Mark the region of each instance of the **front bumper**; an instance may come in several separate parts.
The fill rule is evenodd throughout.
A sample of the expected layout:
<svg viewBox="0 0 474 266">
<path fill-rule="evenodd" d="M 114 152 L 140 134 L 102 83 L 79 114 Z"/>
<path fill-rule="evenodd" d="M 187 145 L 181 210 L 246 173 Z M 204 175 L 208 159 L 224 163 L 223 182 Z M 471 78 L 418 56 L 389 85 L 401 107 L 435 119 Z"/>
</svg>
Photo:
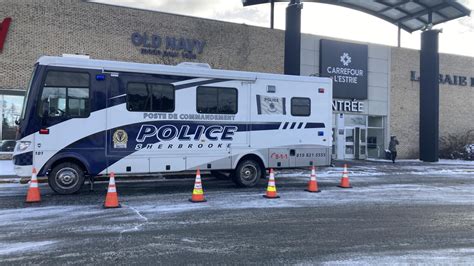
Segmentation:
<svg viewBox="0 0 474 266">
<path fill-rule="evenodd" d="M 32 173 L 32 170 L 33 166 L 31 165 L 14 165 L 14 170 L 17 176 L 21 178 L 22 177 L 31 177 Z"/>
</svg>

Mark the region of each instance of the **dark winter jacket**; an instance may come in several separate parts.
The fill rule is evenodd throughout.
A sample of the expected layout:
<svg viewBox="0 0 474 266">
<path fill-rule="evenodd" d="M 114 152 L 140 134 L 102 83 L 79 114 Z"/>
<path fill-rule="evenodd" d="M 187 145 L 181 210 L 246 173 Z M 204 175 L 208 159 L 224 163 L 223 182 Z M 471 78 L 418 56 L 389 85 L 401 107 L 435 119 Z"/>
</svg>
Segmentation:
<svg viewBox="0 0 474 266">
<path fill-rule="evenodd" d="M 399 145 L 399 141 L 397 139 L 393 138 L 390 141 L 389 146 L 389 150 L 392 152 L 397 152 L 396 145 Z"/>
</svg>

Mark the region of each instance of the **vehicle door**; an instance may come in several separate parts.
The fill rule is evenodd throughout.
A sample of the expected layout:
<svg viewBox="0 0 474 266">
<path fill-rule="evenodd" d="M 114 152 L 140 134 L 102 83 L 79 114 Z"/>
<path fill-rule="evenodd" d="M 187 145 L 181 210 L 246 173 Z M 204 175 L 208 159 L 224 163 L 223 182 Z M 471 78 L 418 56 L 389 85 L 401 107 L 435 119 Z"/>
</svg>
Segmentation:
<svg viewBox="0 0 474 266">
<path fill-rule="evenodd" d="M 55 154 L 62 151 L 66 151 L 75 147 L 74 152 L 79 152 L 79 149 L 86 151 L 91 149 L 102 148 L 95 145 L 83 146 L 79 147 L 76 143 L 87 138 L 95 133 L 102 131 L 104 127 L 104 123 L 87 123 L 88 119 L 91 115 L 91 96 L 92 92 L 91 87 L 95 85 L 93 78 L 96 72 L 92 71 L 67 68 L 59 68 L 49 67 L 43 82 L 36 113 L 39 117 L 41 126 L 39 131 L 35 137 L 35 166 L 40 167 L 43 165 Z"/>
</svg>

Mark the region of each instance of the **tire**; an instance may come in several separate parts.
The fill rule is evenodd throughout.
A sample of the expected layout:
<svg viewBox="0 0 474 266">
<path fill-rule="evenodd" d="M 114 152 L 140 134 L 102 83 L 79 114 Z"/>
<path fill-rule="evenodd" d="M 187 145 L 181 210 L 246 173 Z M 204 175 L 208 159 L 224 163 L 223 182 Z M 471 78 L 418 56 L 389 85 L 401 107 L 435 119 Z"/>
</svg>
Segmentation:
<svg viewBox="0 0 474 266">
<path fill-rule="evenodd" d="M 262 167 L 259 163 L 251 159 L 247 159 L 240 162 L 236 168 L 232 177 L 233 181 L 240 187 L 252 187 L 256 186 L 261 178 L 264 171 Z"/>
<path fill-rule="evenodd" d="M 85 179 L 84 170 L 80 166 L 75 163 L 67 162 L 59 164 L 53 168 L 48 177 L 48 181 L 49 185 L 56 193 L 64 195 L 77 193 L 80 189 L 83 184 Z"/>
<path fill-rule="evenodd" d="M 226 180 L 230 178 L 230 177 L 226 172 L 220 171 L 210 171 L 211 175 L 217 179 L 220 180 Z"/>
</svg>

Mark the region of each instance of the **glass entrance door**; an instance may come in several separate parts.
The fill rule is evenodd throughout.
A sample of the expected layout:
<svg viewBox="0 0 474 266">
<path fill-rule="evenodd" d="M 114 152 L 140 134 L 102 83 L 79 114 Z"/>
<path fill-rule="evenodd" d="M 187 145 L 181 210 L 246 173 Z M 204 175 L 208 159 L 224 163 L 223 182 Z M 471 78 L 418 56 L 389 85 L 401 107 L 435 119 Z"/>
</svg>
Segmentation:
<svg viewBox="0 0 474 266">
<path fill-rule="evenodd" d="M 345 159 L 362 159 L 362 160 L 367 158 L 367 129 L 359 127 L 345 127 Z"/>
<path fill-rule="evenodd" d="M 346 126 L 345 131 L 345 159 L 354 159 L 355 157 L 355 128 L 347 128 Z"/>
<path fill-rule="evenodd" d="M 358 127 L 356 128 L 355 129 L 355 157 L 356 159 L 360 159 L 362 160 L 367 158 L 367 129 Z"/>
</svg>

